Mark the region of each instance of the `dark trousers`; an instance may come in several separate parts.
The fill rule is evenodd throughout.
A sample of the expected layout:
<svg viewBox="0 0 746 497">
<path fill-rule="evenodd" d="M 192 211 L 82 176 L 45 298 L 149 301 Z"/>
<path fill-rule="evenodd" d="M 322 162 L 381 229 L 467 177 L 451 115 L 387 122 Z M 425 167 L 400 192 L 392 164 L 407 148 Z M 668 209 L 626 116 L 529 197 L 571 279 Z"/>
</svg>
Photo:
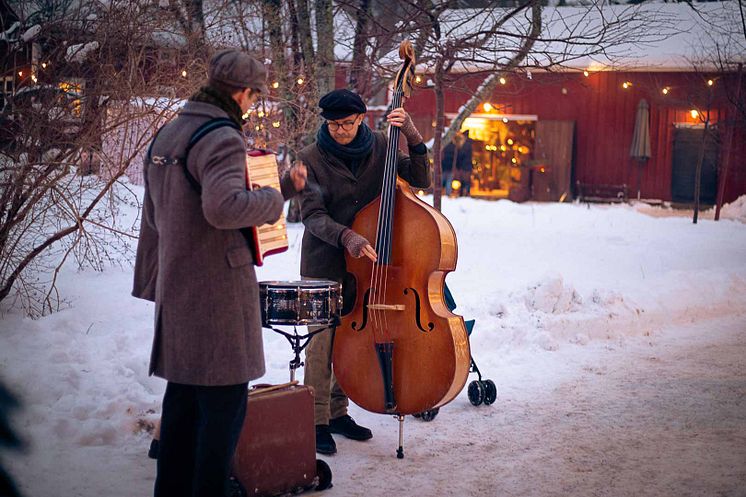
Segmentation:
<svg viewBox="0 0 746 497">
<path fill-rule="evenodd" d="M 168 382 L 163 401 L 157 470 L 154 497 L 225 497 L 233 458 L 245 416 L 247 399 L 247 383 L 225 386 L 199 386 Z"/>
</svg>

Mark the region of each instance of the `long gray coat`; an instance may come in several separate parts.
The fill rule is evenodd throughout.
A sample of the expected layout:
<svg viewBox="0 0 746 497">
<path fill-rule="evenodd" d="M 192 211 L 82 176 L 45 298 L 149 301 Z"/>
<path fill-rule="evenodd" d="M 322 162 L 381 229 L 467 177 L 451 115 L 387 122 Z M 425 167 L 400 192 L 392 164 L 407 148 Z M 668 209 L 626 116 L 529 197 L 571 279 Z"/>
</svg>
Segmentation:
<svg viewBox="0 0 746 497">
<path fill-rule="evenodd" d="M 301 265 L 301 276 L 343 281 L 346 271 L 344 249 L 340 243 L 341 232 L 353 224 L 356 213 L 381 194 L 388 138 L 383 132 L 374 132 L 375 140 L 372 152 L 360 166 L 355 174 L 339 159 L 324 152 L 314 143 L 299 151 L 299 157 L 308 168 L 308 183 L 300 198 L 301 214 L 305 229 L 302 242 Z M 431 184 L 431 175 L 426 153 L 418 154 L 410 147 L 408 156 L 398 151 L 397 171 L 399 176 L 415 187 L 426 188 Z"/>
<path fill-rule="evenodd" d="M 283 196 L 271 187 L 247 192 L 245 180 L 246 150 L 244 139 L 237 130 L 225 126 L 208 134 L 193 147 L 186 166 L 202 187 L 201 195 L 194 190 L 186 178 L 182 165 L 159 165 L 155 161 L 145 164 L 145 189 L 142 224 L 135 268 L 133 295 L 155 301 L 155 332 L 149 373 L 176 383 L 213 386 L 243 383 L 262 376 L 265 370 L 261 331 L 258 288 L 251 250 L 239 228 L 277 221 L 283 208 Z M 207 120 L 228 115 L 216 106 L 199 102 L 187 102 L 175 120 L 165 126 L 155 140 L 152 149 L 152 158 L 181 158 L 192 133 Z M 288 181 L 283 181 L 283 191 L 287 191 Z"/>
</svg>

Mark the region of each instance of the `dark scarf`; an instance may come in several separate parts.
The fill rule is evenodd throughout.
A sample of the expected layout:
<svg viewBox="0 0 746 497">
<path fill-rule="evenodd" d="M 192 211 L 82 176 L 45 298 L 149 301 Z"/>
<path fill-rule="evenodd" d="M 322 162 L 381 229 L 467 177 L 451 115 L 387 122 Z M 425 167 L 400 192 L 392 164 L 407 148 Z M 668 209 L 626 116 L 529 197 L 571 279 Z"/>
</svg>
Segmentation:
<svg viewBox="0 0 746 497">
<path fill-rule="evenodd" d="M 194 94 L 189 99 L 189 101 L 201 102 L 213 105 L 221 109 L 227 113 L 229 117 L 241 127 L 243 124 L 242 112 L 240 107 L 236 101 L 229 95 L 227 95 L 210 86 L 203 86 Z"/>
<path fill-rule="evenodd" d="M 375 138 L 374 134 L 366 124 L 362 123 L 353 141 L 346 145 L 338 144 L 329 133 L 327 123 L 324 123 L 318 130 L 316 139 L 317 145 L 321 151 L 338 159 L 344 163 L 350 170 L 355 175 L 360 165 L 368 156 L 372 151 Z"/>
</svg>

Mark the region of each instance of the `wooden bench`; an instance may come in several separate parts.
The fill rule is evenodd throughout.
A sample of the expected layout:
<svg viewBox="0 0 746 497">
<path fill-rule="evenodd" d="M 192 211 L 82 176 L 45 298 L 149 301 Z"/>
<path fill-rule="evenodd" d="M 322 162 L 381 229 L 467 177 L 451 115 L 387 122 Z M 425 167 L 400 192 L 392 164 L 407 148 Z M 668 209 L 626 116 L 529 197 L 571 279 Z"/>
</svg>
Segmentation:
<svg viewBox="0 0 746 497">
<path fill-rule="evenodd" d="M 576 183 L 576 194 L 579 202 L 600 202 L 604 203 L 615 202 L 628 202 L 628 188 L 626 184 L 617 185 L 597 184 L 582 183 L 578 180 Z"/>
</svg>

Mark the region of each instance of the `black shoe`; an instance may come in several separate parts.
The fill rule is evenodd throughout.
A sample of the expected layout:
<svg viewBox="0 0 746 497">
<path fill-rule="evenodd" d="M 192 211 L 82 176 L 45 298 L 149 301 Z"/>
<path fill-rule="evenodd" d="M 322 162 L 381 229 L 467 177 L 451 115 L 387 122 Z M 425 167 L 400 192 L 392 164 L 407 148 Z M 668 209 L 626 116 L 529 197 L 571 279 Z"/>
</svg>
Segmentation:
<svg viewBox="0 0 746 497">
<path fill-rule="evenodd" d="M 316 452 L 321 454 L 328 455 L 335 454 L 337 450 L 335 442 L 332 436 L 328 425 L 315 425 L 316 437 Z"/>
<path fill-rule="evenodd" d="M 360 426 L 348 415 L 344 415 L 330 420 L 329 427 L 329 431 L 332 433 L 340 434 L 353 440 L 363 441 L 372 438 L 372 433 L 370 429 Z"/>
<path fill-rule="evenodd" d="M 159 445 L 159 440 L 155 439 L 152 439 L 150 447 L 148 453 L 148 457 L 156 460 L 158 459 Z"/>
</svg>

